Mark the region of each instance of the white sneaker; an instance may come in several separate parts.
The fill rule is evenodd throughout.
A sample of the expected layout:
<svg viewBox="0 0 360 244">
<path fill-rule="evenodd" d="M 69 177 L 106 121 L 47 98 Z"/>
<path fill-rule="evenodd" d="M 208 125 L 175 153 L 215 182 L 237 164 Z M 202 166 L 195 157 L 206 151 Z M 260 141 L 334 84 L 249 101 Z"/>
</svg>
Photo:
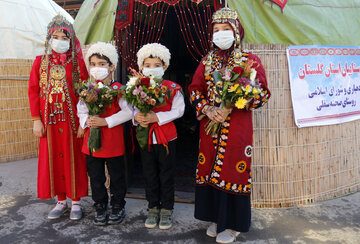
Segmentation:
<svg viewBox="0 0 360 244">
<path fill-rule="evenodd" d="M 48 219 L 57 219 L 59 218 L 67 211 L 68 207 L 66 203 L 67 202 L 63 203 L 60 201 L 58 202 L 57 202 L 56 206 L 50 211 L 48 215 Z"/>
<path fill-rule="evenodd" d="M 231 243 L 235 241 L 237 236 L 241 233 L 233 230 L 227 229 L 226 230 L 218 234 L 216 238 L 216 242 L 222 244 Z"/>
<path fill-rule="evenodd" d="M 217 224 L 215 223 L 211 223 L 211 224 L 207 229 L 206 234 L 211 237 L 216 237 L 217 233 Z"/>
</svg>

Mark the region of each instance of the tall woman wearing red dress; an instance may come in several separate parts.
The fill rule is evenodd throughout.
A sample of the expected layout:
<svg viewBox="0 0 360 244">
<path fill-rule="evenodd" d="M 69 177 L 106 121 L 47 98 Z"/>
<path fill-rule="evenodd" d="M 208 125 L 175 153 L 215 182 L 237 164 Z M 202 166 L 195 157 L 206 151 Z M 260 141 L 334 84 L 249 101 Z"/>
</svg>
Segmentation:
<svg viewBox="0 0 360 244">
<path fill-rule="evenodd" d="M 195 208 L 195 218 L 211 223 L 206 233 L 212 237 L 216 237 L 217 243 L 232 243 L 240 232 L 247 232 L 250 226 L 251 218 L 250 194 L 251 188 L 251 165 L 253 129 L 252 124 L 252 109 L 261 107 L 270 97 L 264 69 L 258 57 L 241 49 L 241 41 L 244 36 L 244 31 L 236 12 L 228 8 L 223 8 L 214 13 L 212 20 L 212 40 L 215 47 L 205 56 L 195 72 L 192 83 L 189 87 L 192 103 L 196 110 L 197 117 L 200 122 L 200 143 L 198 163 L 196 173 Z M 214 95 L 215 85 L 212 73 L 226 68 L 231 69 L 249 61 L 252 62 L 262 88 L 261 94 L 255 99 L 249 101 L 245 109 L 238 109 L 234 107 L 231 111 L 220 107 L 220 102 Z M 207 135 L 205 131 L 206 123 L 210 120 L 223 123 L 220 132 L 215 136 Z"/>
<path fill-rule="evenodd" d="M 33 129 L 34 135 L 40 138 L 38 166 L 38 197 L 42 199 L 57 197 L 58 202 L 48 215 L 49 220 L 59 218 L 67 209 L 66 197 L 70 198 L 72 202 L 70 219 L 76 220 L 82 217 L 80 202 L 81 197 L 87 196 L 87 178 L 85 157 L 81 152 L 83 131 L 79 127 L 76 108 L 78 98 L 75 92 L 75 84 L 88 79 L 88 74 L 83 60 L 79 41 L 76 37 L 73 27 L 63 16 L 58 15 L 48 24 L 48 33 L 45 45 L 45 54 L 36 57 L 30 75 L 28 92 L 30 105 L 31 115 L 34 122 Z"/>
</svg>

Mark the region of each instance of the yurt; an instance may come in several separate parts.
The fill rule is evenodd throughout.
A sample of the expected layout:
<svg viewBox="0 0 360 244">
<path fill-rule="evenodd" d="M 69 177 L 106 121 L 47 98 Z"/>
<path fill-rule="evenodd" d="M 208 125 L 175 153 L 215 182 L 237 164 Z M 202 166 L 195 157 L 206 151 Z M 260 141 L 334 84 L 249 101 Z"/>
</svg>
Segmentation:
<svg viewBox="0 0 360 244">
<path fill-rule="evenodd" d="M 29 76 L 33 61 L 37 55 L 41 55 L 44 51 L 44 45 L 47 26 L 53 17 L 59 13 L 66 17 L 69 21 L 73 22 L 73 18 L 64 10 L 51 0 L 0 0 L 0 28 L 2 36 L 0 39 L 0 143 L 0 162 L 6 162 L 36 157 L 38 152 L 38 144 L 37 140 L 32 133 L 32 123 L 29 108 L 27 89 Z"/>
</svg>

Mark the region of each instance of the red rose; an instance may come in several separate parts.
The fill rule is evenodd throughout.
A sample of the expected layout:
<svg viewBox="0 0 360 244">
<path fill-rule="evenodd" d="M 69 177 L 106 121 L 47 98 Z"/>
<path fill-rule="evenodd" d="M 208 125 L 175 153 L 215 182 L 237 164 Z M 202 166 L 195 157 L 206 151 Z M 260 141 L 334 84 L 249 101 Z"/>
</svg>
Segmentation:
<svg viewBox="0 0 360 244">
<path fill-rule="evenodd" d="M 243 75 L 244 71 L 244 69 L 242 67 L 238 66 L 236 67 L 234 67 L 232 71 L 240 76 Z"/>
<path fill-rule="evenodd" d="M 141 85 L 146 86 L 144 87 L 149 87 L 150 85 L 150 78 L 146 77 L 147 78 L 142 78 L 141 81 Z"/>
</svg>

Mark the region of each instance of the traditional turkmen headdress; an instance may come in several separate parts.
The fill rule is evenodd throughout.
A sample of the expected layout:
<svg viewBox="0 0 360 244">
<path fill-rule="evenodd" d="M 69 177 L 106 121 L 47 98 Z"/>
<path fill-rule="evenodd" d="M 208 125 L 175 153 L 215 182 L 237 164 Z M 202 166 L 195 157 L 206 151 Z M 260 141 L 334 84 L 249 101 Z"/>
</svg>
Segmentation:
<svg viewBox="0 0 360 244">
<path fill-rule="evenodd" d="M 115 46 L 109 43 L 102 42 L 98 42 L 94 44 L 88 49 L 88 50 L 86 54 L 85 61 L 88 68 L 89 66 L 89 58 L 95 54 L 99 54 L 98 55 L 107 57 L 114 66 L 117 67 L 118 59 L 118 54 Z"/>
<path fill-rule="evenodd" d="M 230 24 L 234 32 L 235 41 L 234 46 L 235 44 L 235 48 L 240 48 L 241 42 L 241 41 L 244 37 L 244 30 L 240 22 L 237 12 L 229 8 L 225 7 L 220 9 L 213 14 L 212 19 L 212 25 L 216 23 L 226 23 Z"/>
<path fill-rule="evenodd" d="M 137 53 L 137 62 L 140 70 L 141 69 L 142 69 L 144 61 L 147 58 L 152 57 L 161 59 L 167 67 L 170 65 L 170 61 L 171 55 L 169 49 L 165 47 L 165 46 L 158 43 L 151 43 L 145 45 L 141 47 Z"/>
<path fill-rule="evenodd" d="M 48 25 L 47 28 L 47 35 L 45 43 L 45 53 L 46 61 L 45 59 L 46 63 L 47 66 L 49 60 L 48 57 L 48 51 L 52 48 L 48 45 L 52 37 L 52 34 L 56 31 L 61 31 L 63 32 L 70 38 L 71 46 L 69 51 L 71 51 L 73 67 L 72 78 L 73 85 L 76 83 L 78 83 L 80 78 L 79 74 L 78 65 L 78 58 L 82 58 L 82 53 L 80 43 L 76 37 L 74 29 L 72 24 L 63 16 L 59 14 L 57 14 Z"/>
</svg>

